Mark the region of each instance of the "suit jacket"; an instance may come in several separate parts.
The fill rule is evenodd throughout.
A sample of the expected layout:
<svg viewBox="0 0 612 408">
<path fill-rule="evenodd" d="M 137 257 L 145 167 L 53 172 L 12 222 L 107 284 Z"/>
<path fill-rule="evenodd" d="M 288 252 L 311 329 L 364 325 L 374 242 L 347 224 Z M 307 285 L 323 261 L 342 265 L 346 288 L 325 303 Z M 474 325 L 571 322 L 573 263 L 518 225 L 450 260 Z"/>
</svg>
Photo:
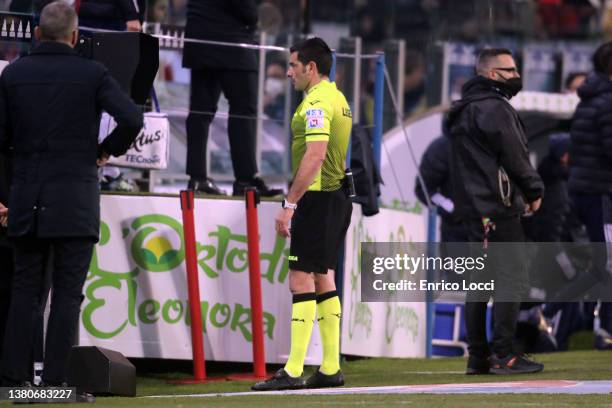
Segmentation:
<svg viewBox="0 0 612 408">
<path fill-rule="evenodd" d="M 40 237 L 91 237 L 97 240 L 99 233 L 99 192 L 96 160 L 102 149 L 115 157 L 125 153 L 143 125 L 143 115 L 101 64 L 78 56 L 68 45 L 56 42 L 45 42 L 24 57 L 7 66 L 0 77 L 0 150 L 8 151 L 12 159 L 12 177 L 10 189 L 8 236 L 15 237 L 31 234 Z M 99 147 L 97 140 L 101 110 L 107 111 L 119 125 Z"/>
<path fill-rule="evenodd" d="M 186 38 L 237 43 L 254 43 L 254 35 L 257 23 L 257 7 L 254 0 L 189 0 L 185 33 Z M 208 68 L 253 71 L 257 70 L 256 50 L 250 49 L 203 44 L 198 44 L 186 42 L 184 47 L 183 60 L 183 66 L 187 68 L 198 69 Z"/>
</svg>

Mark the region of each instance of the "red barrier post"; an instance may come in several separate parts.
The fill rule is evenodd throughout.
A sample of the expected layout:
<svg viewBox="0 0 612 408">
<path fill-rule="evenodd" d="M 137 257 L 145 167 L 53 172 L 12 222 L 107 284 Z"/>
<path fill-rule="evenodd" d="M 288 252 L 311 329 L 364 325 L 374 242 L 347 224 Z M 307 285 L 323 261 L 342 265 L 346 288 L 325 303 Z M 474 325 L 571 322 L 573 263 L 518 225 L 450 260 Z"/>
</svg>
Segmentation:
<svg viewBox="0 0 612 408">
<path fill-rule="evenodd" d="M 249 278 L 252 332 L 253 362 L 253 374 L 240 374 L 228 376 L 228 379 L 235 380 L 242 380 L 265 379 L 269 374 L 266 372 L 263 316 L 260 256 L 258 214 L 257 206 L 259 203 L 259 196 L 255 187 L 246 188 L 245 194 L 248 250 L 249 268 Z"/>
<path fill-rule="evenodd" d="M 247 222 L 248 256 L 249 258 L 249 274 L 250 294 L 252 325 L 252 333 L 254 376 L 263 379 L 266 375 L 265 350 L 264 341 L 263 316 L 260 255 L 258 215 L 257 206 L 259 202 L 259 197 L 256 188 L 250 188 L 245 191 Z"/>
<path fill-rule="evenodd" d="M 194 379 L 173 381 L 175 383 L 199 383 L 206 382 L 205 359 L 204 350 L 202 321 L 197 262 L 195 229 L 194 214 L 194 190 L 185 190 L 180 192 L 181 207 L 182 213 L 186 268 L 187 270 L 188 291 L 190 311 L 192 346 L 192 352 L 194 368 Z"/>
</svg>

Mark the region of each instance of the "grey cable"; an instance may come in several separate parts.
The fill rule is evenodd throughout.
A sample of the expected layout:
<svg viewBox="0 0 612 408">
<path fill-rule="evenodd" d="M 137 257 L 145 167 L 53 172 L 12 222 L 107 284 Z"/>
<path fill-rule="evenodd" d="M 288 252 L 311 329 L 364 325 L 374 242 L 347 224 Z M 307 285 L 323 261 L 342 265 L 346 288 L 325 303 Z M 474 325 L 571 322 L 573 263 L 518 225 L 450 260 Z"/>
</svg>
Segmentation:
<svg viewBox="0 0 612 408">
<path fill-rule="evenodd" d="M 432 204 L 430 195 L 419 168 L 419 165 L 416 159 L 413 148 L 408 136 L 404 122 L 404 116 L 399 110 L 396 95 L 395 96 L 391 87 L 391 82 L 389 73 L 386 65 L 384 68 L 384 72 L 387 85 L 396 114 L 397 117 L 400 121 L 400 125 L 413 162 L 416 168 L 417 173 L 417 177 L 422 189 L 425 196 L 428 208 L 431 208 L 433 204 Z"/>
</svg>

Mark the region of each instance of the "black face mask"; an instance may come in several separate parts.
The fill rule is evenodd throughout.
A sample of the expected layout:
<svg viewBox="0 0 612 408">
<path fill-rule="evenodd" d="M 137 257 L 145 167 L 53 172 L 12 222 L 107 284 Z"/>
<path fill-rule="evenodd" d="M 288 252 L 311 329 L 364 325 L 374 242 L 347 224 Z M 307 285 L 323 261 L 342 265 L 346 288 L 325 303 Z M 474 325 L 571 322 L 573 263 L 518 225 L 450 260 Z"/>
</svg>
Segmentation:
<svg viewBox="0 0 612 408">
<path fill-rule="evenodd" d="M 499 81 L 495 81 L 497 86 L 508 99 L 513 97 L 521 91 L 523 87 L 522 78 L 517 77 L 515 78 L 510 78 L 503 82 Z"/>
</svg>

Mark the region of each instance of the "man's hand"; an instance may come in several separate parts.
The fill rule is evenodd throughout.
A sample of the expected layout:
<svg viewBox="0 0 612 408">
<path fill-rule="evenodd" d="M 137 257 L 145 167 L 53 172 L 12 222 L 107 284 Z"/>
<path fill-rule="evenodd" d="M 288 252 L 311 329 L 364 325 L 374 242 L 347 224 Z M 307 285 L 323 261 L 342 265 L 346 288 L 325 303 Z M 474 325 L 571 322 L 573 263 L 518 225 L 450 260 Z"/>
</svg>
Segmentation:
<svg viewBox="0 0 612 408">
<path fill-rule="evenodd" d="M 1 202 L 0 204 L 0 225 L 4 227 L 6 227 L 8 223 L 8 213 L 9 211 L 7 207 L 5 207 Z"/>
<path fill-rule="evenodd" d="M 101 157 L 97 159 L 97 163 L 96 161 L 98 167 L 102 167 L 106 165 L 110 157 L 110 156 L 108 153 L 104 152 L 102 152 Z"/>
<path fill-rule="evenodd" d="M 542 200 L 543 199 L 539 198 L 538 199 L 529 204 L 529 211 L 531 212 L 535 212 L 540 208 Z"/>
<path fill-rule="evenodd" d="M 137 20 L 131 20 L 126 22 L 126 27 L 127 31 L 136 32 L 142 31 L 141 30 L 142 27 L 140 21 L 136 19 Z"/>
<path fill-rule="evenodd" d="M 294 211 L 293 209 L 285 208 L 280 211 L 277 215 L 275 219 L 275 224 L 276 232 L 281 236 L 286 238 L 291 236 L 289 224 L 293 215 Z"/>
</svg>

